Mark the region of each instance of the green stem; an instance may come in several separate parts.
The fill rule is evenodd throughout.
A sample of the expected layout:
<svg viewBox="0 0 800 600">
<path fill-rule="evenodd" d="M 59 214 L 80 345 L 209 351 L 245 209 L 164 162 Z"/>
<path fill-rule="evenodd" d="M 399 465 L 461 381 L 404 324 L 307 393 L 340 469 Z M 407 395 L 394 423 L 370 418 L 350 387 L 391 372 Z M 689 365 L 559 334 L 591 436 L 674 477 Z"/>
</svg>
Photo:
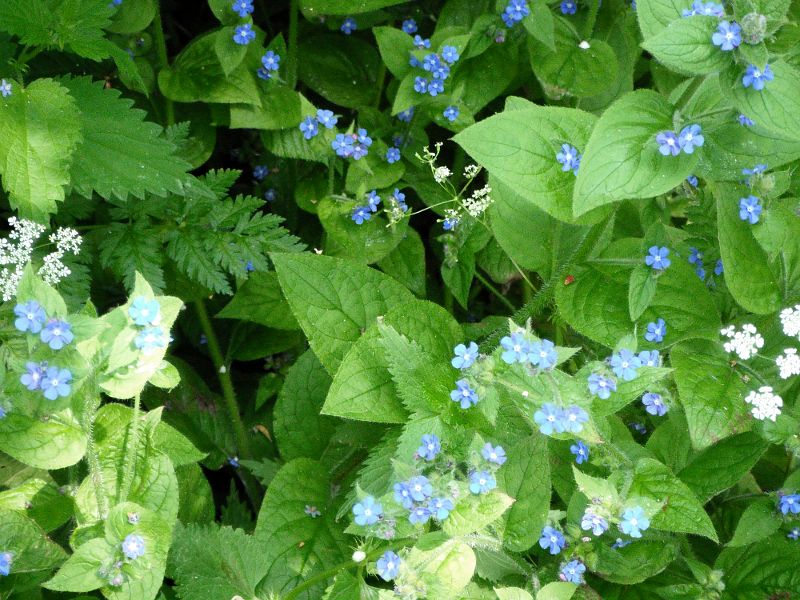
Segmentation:
<svg viewBox="0 0 800 600">
<path fill-rule="evenodd" d="M 27 64 L 40 53 L 45 49 L 40 46 L 32 47 L 26 46 L 20 55 L 16 62 L 19 66 L 23 67 L 27 67 Z"/>
<path fill-rule="evenodd" d="M 444 305 L 446 309 L 450 314 L 454 314 L 454 304 L 453 299 L 454 301 L 453 295 L 449 287 L 445 284 L 443 289 L 444 301 Z"/>
<path fill-rule="evenodd" d="M 591 38 L 594 30 L 595 24 L 599 9 L 600 0 L 591 0 L 590 5 L 589 14 L 586 21 L 584 29 L 584 40 L 587 40 Z"/>
<path fill-rule="evenodd" d="M 516 311 L 516 307 L 494 286 L 482 275 L 477 271 L 475 271 L 475 277 L 480 281 L 482 285 L 486 288 L 496 297 L 510 310 L 512 314 Z"/>
<path fill-rule="evenodd" d="M 287 84 L 291 89 L 295 88 L 297 81 L 297 70 L 298 58 L 297 54 L 298 40 L 298 29 L 299 11 L 298 0 L 291 0 L 290 6 L 289 25 L 286 71 Z"/>
<path fill-rule="evenodd" d="M 375 109 L 379 108 L 383 96 L 383 92 L 387 71 L 385 64 L 382 61 L 381 63 L 376 83 L 377 93 L 373 105 Z"/>
<path fill-rule="evenodd" d="M 705 77 L 700 76 L 694 78 L 675 103 L 676 108 L 680 111 L 684 110 L 685 105 L 693 96 L 705 80 Z"/>
<path fill-rule="evenodd" d="M 733 112 L 731 108 L 727 107 L 728 108 L 723 108 L 705 112 L 698 115 L 693 115 L 686 118 L 686 121 L 698 121 L 702 119 L 721 114 L 729 113 Z"/>
<path fill-rule="evenodd" d="M 83 426 L 85 432 L 87 436 L 87 446 L 86 455 L 89 471 L 89 476 L 94 487 L 95 495 L 97 502 L 98 512 L 101 519 L 105 518 L 108 512 L 108 504 L 103 479 L 102 469 L 99 460 L 94 435 L 94 423 L 97 411 L 100 405 L 100 395 L 95 384 L 95 388 L 87 403 Z"/>
<path fill-rule="evenodd" d="M 346 569 L 359 568 L 364 564 L 369 562 L 381 554 L 381 552 L 374 552 L 366 557 L 363 562 L 357 563 L 352 560 L 343 562 L 306 580 L 290 591 L 283 598 L 283 600 L 294 600 L 303 592 L 309 588 L 334 576 L 341 571 Z"/>
<path fill-rule="evenodd" d="M 138 458 L 140 430 L 139 424 L 140 416 L 140 395 L 137 394 L 134 400 L 133 413 L 129 431 L 129 443 L 125 454 L 123 472 L 123 478 L 120 485 L 118 496 L 118 502 L 126 502 L 132 485 Z"/>
<path fill-rule="evenodd" d="M 154 20 L 155 28 L 154 37 L 155 37 L 157 56 L 160 69 L 165 69 L 169 67 L 169 63 L 165 38 L 163 28 L 161 13 L 161 2 L 158 0 L 156 2 L 156 12 Z M 165 96 L 166 122 L 167 127 L 173 125 L 175 121 L 174 105 L 171 99 Z"/>
<path fill-rule="evenodd" d="M 332 156 L 328 161 L 328 196 L 332 196 L 334 192 L 335 184 L 335 160 Z"/>
</svg>

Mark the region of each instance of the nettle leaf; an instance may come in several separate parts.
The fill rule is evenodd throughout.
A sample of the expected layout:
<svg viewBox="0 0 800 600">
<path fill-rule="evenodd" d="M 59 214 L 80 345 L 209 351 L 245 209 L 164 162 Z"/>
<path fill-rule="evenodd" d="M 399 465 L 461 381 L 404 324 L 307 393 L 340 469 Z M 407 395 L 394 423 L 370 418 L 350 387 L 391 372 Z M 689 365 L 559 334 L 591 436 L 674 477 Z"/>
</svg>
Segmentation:
<svg viewBox="0 0 800 600">
<path fill-rule="evenodd" d="M 691 3 L 687 0 L 641 0 L 641 2 L 637 2 L 637 8 L 636 12 L 641 30 L 644 38 L 649 39 L 657 35 L 674 21 L 682 18 L 681 15 L 683 9 L 691 9 Z"/>
<path fill-rule="evenodd" d="M 680 401 L 685 411 L 692 445 L 699 450 L 733 434 L 749 430 L 752 424 L 744 398 L 746 387 L 732 367 L 719 342 L 696 340 L 676 345 L 671 352 L 671 363 L 675 370 L 674 376 Z"/>
<path fill-rule="evenodd" d="M 4 140 L 0 148 L 0 174 L 12 208 L 19 212 L 19 216 L 41 222 L 49 220 L 49 214 L 58 211 L 56 202 L 65 200 L 64 186 L 69 183 L 69 167 L 75 149 L 82 137 L 79 108 L 66 87 L 51 79 L 37 79 L 24 89 L 17 85 L 11 95 L 0 102 L 0 139 Z"/>
<path fill-rule="evenodd" d="M 51 32 L 50 27 L 53 18 L 52 9 L 44 0 L 8 0 L 0 3 L 0 30 L 19 37 L 21 42 L 26 45 L 47 45 L 50 41 Z"/>
<path fill-rule="evenodd" d="M 688 18 L 682 18 L 674 21 L 654 36 L 646 38 L 642 46 L 660 62 L 674 71 L 691 75 L 713 73 L 724 69 L 731 61 L 731 53 L 722 51 L 712 43 L 712 34 L 716 31 L 720 21 L 718 17 L 699 15 Z"/>
<path fill-rule="evenodd" d="M 742 547 L 759 542 L 770 536 L 779 530 L 781 526 L 781 522 L 776 513 L 774 501 L 768 498 L 758 498 L 747 507 L 740 517 L 733 536 L 726 546 L 731 547 Z"/>
<path fill-rule="evenodd" d="M 653 459 L 642 458 L 636 464 L 633 480 L 628 494 L 629 498 L 638 496 L 658 502 L 664 502 L 662 509 L 652 516 L 651 525 L 652 529 L 701 535 L 718 543 L 718 538 L 712 522 L 698 499 L 687 486 L 676 477 L 668 467 Z"/>
<path fill-rule="evenodd" d="M 717 205 L 720 251 L 725 271 L 725 279 L 727 286 L 735 300 L 747 310 L 759 314 L 767 314 L 777 311 L 781 306 L 782 299 L 779 284 L 769 264 L 767 254 L 754 237 L 753 225 L 739 218 L 739 199 L 750 194 L 750 189 L 743 185 L 719 184 L 715 191 Z"/>
<path fill-rule="evenodd" d="M 726 594 L 739 600 L 761 600 L 767 594 L 779 597 L 785 595 L 791 596 L 800 593 L 800 572 L 797 568 L 796 543 L 781 536 L 776 536 L 757 545 L 757 551 L 751 546 L 727 548 L 721 552 L 715 563 L 714 568 L 723 570 L 726 574 L 725 580 Z"/>
<path fill-rule="evenodd" d="M 410 292 L 396 281 L 374 269 L 339 259 L 309 254 L 272 254 L 282 289 L 313 350 L 329 373 L 335 373 L 352 343 L 358 340 L 364 330 L 375 321 L 376 317 L 388 311 L 391 307 L 414 299 Z"/>
<path fill-rule="evenodd" d="M 764 127 L 795 140 L 800 140 L 800 98 L 796 92 L 800 87 L 800 72 L 794 67 L 781 60 L 769 64 L 775 80 L 767 82 L 763 90 L 758 91 L 752 88 L 745 88 L 742 83 L 743 70 L 744 64 L 726 70 L 721 77 L 721 87 L 736 107 L 755 122 Z M 763 63 L 756 67 L 763 68 Z"/>
<path fill-rule="evenodd" d="M 92 82 L 88 76 L 74 79 L 66 78 L 59 82 L 69 90 L 80 111 L 80 119 L 83 138 L 75 150 L 70 173 L 72 185 L 80 194 L 90 199 L 94 191 L 106 198 L 113 196 L 124 200 L 129 194 L 141 199 L 148 193 L 163 197 L 169 192 L 179 194 L 194 193 L 210 195 L 203 185 L 188 173 L 192 166 L 175 155 L 176 147 L 162 136 L 162 127 L 144 120 L 146 112 L 132 108 L 132 100 L 121 98 L 118 90 L 104 88 L 103 82 Z"/>
<path fill-rule="evenodd" d="M 605 111 L 594 128 L 584 151 L 573 194 L 573 214 L 578 217 L 597 207 L 627 199 L 650 198 L 667 192 L 679 185 L 693 172 L 702 149 L 691 154 L 681 153 L 677 156 L 664 156 L 659 153 L 655 138 L 659 132 L 673 130 L 673 108 L 664 97 L 651 90 L 637 90 L 620 98 Z"/>
<path fill-rule="evenodd" d="M 551 215 L 563 221 L 572 221 L 572 199 L 575 177 L 571 171 L 563 172 L 556 158 L 563 144 L 568 143 L 581 152 L 585 149 L 592 128 L 597 120 L 593 115 L 579 110 L 557 107 L 535 107 L 505 111 L 476 123 L 455 136 L 454 140 L 495 178 L 519 195 L 519 201 L 536 206 Z M 526 210 L 524 204 L 519 210 Z"/>
<path fill-rule="evenodd" d="M 257 590 L 258 596 L 264 596 L 265 592 L 284 593 L 317 574 L 343 561 L 350 553 L 347 540 L 335 520 L 336 508 L 331 497 L 331 488 L 328 469 L 316 461 L 301 458 L 290 462 L 283 466 L 269 486 L 260 511 L 254 535 L 260 549 L 258 560 L 266 567 L 266 573 Z M 321 597 L 324 586 L 322 580 L 319 585 L 309 587 L 298 599 L 311 600 Z M 305 513 L 306 506 L 314 506 L 323 514 L 315 519 Z"/>
</svg>

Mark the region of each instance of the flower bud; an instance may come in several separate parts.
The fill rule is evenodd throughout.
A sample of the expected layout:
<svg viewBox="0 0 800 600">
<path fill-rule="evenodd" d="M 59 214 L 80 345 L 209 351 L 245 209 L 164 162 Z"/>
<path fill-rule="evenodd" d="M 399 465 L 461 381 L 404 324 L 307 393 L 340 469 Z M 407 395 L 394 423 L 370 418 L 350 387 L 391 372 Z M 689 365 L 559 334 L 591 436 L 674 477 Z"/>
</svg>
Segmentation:
<svg viewBox="0 0 800 600">
<path fill-rule="evenodd" d="M 761 14 L 753 12 L 744 16 L 741 22 L 743 40 L 747 43 L 753 45 L 759 44 L 765 39 L 767 30 L 767 20 L 765 16 Z"/>
</svg>

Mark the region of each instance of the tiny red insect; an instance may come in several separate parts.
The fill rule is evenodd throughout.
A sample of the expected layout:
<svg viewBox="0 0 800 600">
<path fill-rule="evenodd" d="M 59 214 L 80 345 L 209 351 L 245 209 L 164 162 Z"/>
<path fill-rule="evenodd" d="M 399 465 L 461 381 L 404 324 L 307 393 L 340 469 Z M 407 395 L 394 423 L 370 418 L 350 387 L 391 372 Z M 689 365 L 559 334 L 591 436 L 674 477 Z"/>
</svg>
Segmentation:
<svg viewBox="0 0 800 600">
<path fill-rule="evenodd" d="M 564 285 L 567 286 L 571 284 L 575 281 L 575 277 L 571 275 L 567 275 L 567 276 L 564 281 Z"/>
</svg>

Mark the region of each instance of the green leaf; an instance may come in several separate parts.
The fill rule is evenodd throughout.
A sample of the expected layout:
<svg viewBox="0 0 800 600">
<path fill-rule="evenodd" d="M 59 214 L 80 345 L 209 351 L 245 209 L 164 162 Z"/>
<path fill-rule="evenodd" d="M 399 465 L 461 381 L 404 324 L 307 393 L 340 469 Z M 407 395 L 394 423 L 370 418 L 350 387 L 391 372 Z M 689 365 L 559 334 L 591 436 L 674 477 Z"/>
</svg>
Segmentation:
<svg viewBox="0 0 800 600">
<path fill-rule="evenodd" d="M 330 497 L 331 489 L 328 469 L 317 462 L 307 459 L 296 459 L 283 466 L 273 480 L 267 491 L 259 514 L 254 536 L 260 548 L 259 561 L 268 568 L 258 590 L 260 597 L 266 597 L 266 591 L 284 593 L 317 574 L 343 561 L 349 544 L 335 520 L 336 509 Z M 298 598 L 309 600 L 321 597 L 323 588 L 320 581 L 320 586 L 312 586 Z M 317 518 L 311 518 L 305 512 L 305 506 L 314 506 L 323 514 Z"/>
<path fill-rule="evenodd" d="M 210 195 L 203 185 L 188 173 L 192 166 L 175 155 L 176 147 L 162 136 L 163 130 L 156 124 L 144 121 L 145 112 L 134 108 L 131 100 L 121 98 L 117 90 L 105 89 L 102 82 L 93 82 L 87 77 L 60 80 L 74 98 L 80 113 L 80 119 L 83 138 L 75 150 L 70 174 L 73 187 L 82 195 L 91 199 L 93 191 L 106 198 L 115 196 L 123 201 L 130 195 L 143 199 L 147 193 L 163 197 L 169 192 L 177 194 L 195 193 Z"/>
<path fill-rule="evenodd" d="M 639 496 L 654 501 L 664 503 L 664 507 L 651 518 L 652 529 L 701 535 L 718 543 L 718 538 L 711 520 L 692 491 L 671 472 L 669 468 L 654 459 L 642 458 L 636 464 L 635 471 L 628 498 Z"/>
<path fill-rule="evenodd" d="M 329 373 L 335 373 L 352 344 L 375 319 L 393 306 L 413 300 L 413 296 L 401 284 L 377 271 L 368 267 L 334 258 L 309 254 L 273 254 L 273 259 L 282 289 L 313 350 Z"/>
<path fill-rule="evenodd" d="M 332 256 L 370 264 L 385 258 L 400 242 L 408 230 L 408 220 L 404 220 L 397 224 L 388 226 L 387 222 L 377 215 L 358 226 L 351 218 L 355 206 L 350 202 L 343 202 L 325 197 L 317 206 L 317 213 L 327 235 L 326 242 L 326 252 Z M 352 172 L 355 167 L 351 166 L 349 172 Z"/>
<path fill-rule="evenodd" d="M 681 18 L 682 10 L 691 7 L 680 0 L 643 0 L 637 3 L 637 8 L 636 12 L 642 33 L 644 39 L 649 39 L 654 37 L 673 22 Z"/>
<path fill-rule="evenodd" d="M 52 579 L 43 585 L 47 588 L 55 591 L 88 592 L 103 587 L 108 584 L 108 580 L 100 576 L 99 572 L 105 563 L 112 558 L 114 550 L 105 539 L 95 538 L 84 543 L 79 547 L 75 551 Z"/>
<path fill-rule="evenodd" d="M 550 50 L 555 51 L 555 19 L 548 5 L 542 0 L 535 0 L 531 5 L 531 17 L 523 19 L 522 23 L 528 33 Z"/>
<path fill-rule="evenodd" d="M 726 546 L 731 547 L 742 547 L 759 542 L 770 536 L 779 530 L 781 526 L 781 521 L 776 514 L 774 502 L 768 498 L 758 498 L 747 507 L 740 517 L 733 536 Z"/>
<path fill-rule="evenodd" d="M 702 449 L 732 434 L 748 430 L 751 424 L 744 398 L 746 387 L 731 366 L 727 355 L 723 351 L 719 342 L 697 340 L 691 343 L 681 343 L 671 350 L 671 363 L 675 370 L 674 376 L 680 401 L 685 411 L 692 445 L 697 449 Z"/>
<path fill-rule="evenodd" d="M 731 62 L 730 54 L 722 51 L 711 43 L 712 34 L 716 31 L 719 24 L 719 17 L 696 15 L 690 18 L 682 18 L 674 21 L 656 35 L 645 39 L 642 45 L 658 61 L 672 70 L 690 75 L 714 73 L 723 69 Z"/>
<path fill-rule="evenodd" d="M 740 219 L 738 212 L 739 198 L 749 195 L 750 191 L 743 185 L 719 184 L 715 191 L 717 205 L 720 251 L 725 271 L 724 275 L 727 286 L 735 300 L 748 311 L 760 314 L 776 312 L 782 305 L 781 292 L 775 276 L 770 268 L 766 253 L 756 240 L 753 233 L 753 227 L 758 227 Z"/>
<path fill-rule="evenodd" d="M 657 539 L 646 538 L 635 543 L 617 550 L 605 544 L 597 544 L 598 561 L 596 569 L 597 575 L 608 581 L 626 585 L 631 585 L 639 583 L 665 570 L 679 555 L 679 549 L 676 541 L 667 538 Z"/>
<path fill-rule="evenodd" d="M 49 483 L 35 477 L 18 486 L 0 493 L 0 511 L 13 510 L 25 513 L 47 532 L 52 531 L 67 522 L 73 516 L 73 503 L 71 498 L 59 490 L 53 483 Z"/>
<path fill-rule="evenodd" d="M 409 228 L 397 246 L 387 255 L 378 262 L 377 266 L 385 273 L 405 285 L 411 292 L 420 297 L 424 297 L 426 288 L 425 267 L 425 247 L 418 233 L 413 228 Z"/>
<path fill-rule="evenodd" d="M 69 410 L 64 410 L 45 421 L 22 414 L 13 412 L 0 420 L 0 446 L 4 452 L 23 463 L 42 469 L 57 469 L 74 465 L 83 457 L 86 450 L 86 436 Z"/>
<path fill-rule="evenodd" d="M 468 544 L 458 539 L 450 539 L 435 548 L 423 550 L 417 547 L 412 548 L 404 559 L 408 566 L 419 572 L 419 576 L 426 585 L 427 593 L 429 597 L 451 600 L 462 598 L 461 592 L 469 583 L 473 575 L 476 563 L 475 554 Z"/>
<path fill-rule="evenodd" d="M 257 584 L 269 570 L 269 564 L 262 559 L 262 549 L 255 538 L 240 530 L 210 524 L 202 526 L 192 525 L 177 530 L 170 554 L 170 563 L 173 567 L 177 597 L 188 600 L 203 598 L 210 600 L 228 600 L 238 595 L 244 598 L 254 598 Z"/>
<path fill-rule="evenodd" d="M 460 499 L 454 509 L 443 523 L 442 529 L 445 533 L 454 538 L 467 535 L 474 532 L 479 531 L 501 518 L 508 509 L 515 501 L 505 494 L 494 491 L 489 493 L 477 495 L 470 494 Z"/>
<path fill-rule="evenodd" d="M 260 324 L 272 328 L 291 330 L 297 329 L 299 326 L 281 292 L 276 273 L 272 272 L 253 272 L 248 277 L 247 281 L 241 286 L 228 304 L 217 314 L 215 318 L 237 319 Z"/>
<path fill-rule="evenodd" d="M 36 572 L 47 572 L 54 569 L 66 559 L 66 554 L 62 548 L 50 540 L 42 529 L 31 519 L 21 512 L 10 510 L 0 509 L 0 547 L 7 551 L 11 551 L 13 555 L 13 561 L 10 575 L 0 579 L 0 593 L 4 594 L 13 592 L 17 586 L 23 587 L 25 578 Z"/>
<path fill-rule="evenodd" d="M 499 487 L 516 500 L 505 517 L 504 546 L 514 552 L 524 552 L 536 543 L 547 518 L 550 505 L 550 471 L 547 440 L 545 436 L 536 434 L 519 441 L 508 449 L 508 459 L 497 474 Z"/>
<path fill-rule="evenodd" d="M 230 129 L 252 129 L 275 130 L 299 126 L 301 119 L 301 97 L 299 93 L 284 86 L 269 85 L 264 89 L 260 90 L 260 105 L 250 104 L 232 104 L 230 110 Z"/>
<path fill-rule="evenodd" d="M 737 600 L 761 600 L 767 595 L 791 597 L 800 593 L 800 571 L 797 567 L 796 543 L 782 538 L 773 538 L 758 545 L 756 552 L 752 546 L 727 548 L 720 553 L 714 565 L 715 569 L 721 569 L 725 574 L 726 595 Z"/>
<path fill-rule="evenodd" d="M 147 28 L 152 21 L 156 13 L 156 9 L 155 0 L 137 0 L 137 2 L 123 3 L 116 7 L 113 14 L 111 24 L 106 27 L 107 30 L 115 33 L 128 34 L 135 34 Z"/>
<path fill-rule="evenodd" d="M 777 60 L 769 65 L 774 74 L 774 80 L 766 83 L 764 89 L 760 91 L 751 88 L 745 88 L 742 83 L 744 65 L 739 65 L 724 72 L 721 78 L 721 87 L 736 107 L 759 125 L 795 140 L 800 140 L 800 98 L 796 92 L 800 87 L 800 74 L 795 67 L 781 60 Z M 763 68 L 763 63 L 756 67 Z"/>
<path fill-rule="evenodd" d="M 21 42 L 26 45 L 47 45 L 50 41 L 53 16 L 51 7 L 43 0 L 8 0 L 0 3 L 0 29 L 12 35 L 19 37 Z"/>
<path fill-rule="evenodd" d="M 563 221 L 572 221 L 572 199 L 575 177 L 571 171 L 563 172 L 555 158 L 563 143 L 570 143 L 581 153 L 585 147 L 597 118 L 580 110 L 557 107 L 534 107 L 518 110 L 507 110 L 476 123 L 455 136 L 454 140 L 495 178 L 519 195 L 519 211 L 524 211 L 529 203 Z"/>
<path fill-rule="evenodd" d="M 673 108 L 664 97 L 651 90 L 637 90 L 621 97 L 603 113 L 592 132 L 584 151 L 573 194 L 573 213 L 577 217 L 597 207 L 627 199 L 650 198 L 667 192 L 679 185 L 693 172 L 702 149 L 692 154 L 681 153 L 677 156 L 664 156 L 659 153 L 656 134 L 673 128 Z"/>
<path fill-rule="evenodd" d="M 24 89 L 16 83 L 12 94 L 0 103 L 0 139 L 4 140 L 0 148 L 0 173 L 4 189 L 8 192 L 12 209 L 19 212 L 19 216 L 40 222 L 49 220 L 48 214 L 57 212 L 56 202 L 65 200 L 64 186 L 69 183 L 69 166 L 74 151 L 81 139 L 80 113 L 74 99 L 69 94 L 69 90 L 52 79 L 37 79 Z"/>
<path fill-rule="evenodd" d="M 499 600 L 533 600 L 533 596 L 522 588 L 512 588 L 509 587 L 505 588 L 493 588 Z M 574 592 L 575 586 L 568 584 L 564 585 L 568 585 Z M 565 599 L 569 600 L 571 595 Z"/>
<path fill-rule="evenodd" d="M 544 586 L 536 595 L 536 600 L 571 600 L 575 592 L 578 588 L 573 584 L 565 582 L 553 582 Z"/>
<path fill-rule="evenodd" d="M 379 51 L 384 64 L 394 77 L 400 80 L 411 71 L 411 67 L 409 63 L 409 53 L 415 49 L 412 37 L 401 30 L 392 27 L 382 26 L 371 29 L 375 36 Z"/>
<path fill-rule="evenodd" d="M 102 230 L 102 243 L 99 248 L 99 261 L 103 267 L 112 269 L 116 275 L 122 279 L 126 289 L 130 291 L 134 289 L 136 273 L 139 272 L 152 286 L 157 293 L 163 291 L 166 285 L 163 269 L 162 241 L 153 234 L 153 230 L 145 223 L 135 221 L 130 223 L 110 223 Z"/>
<path fill-rule="evenodd" d="M 301 0 L 301 6 L 302 10 L 313 14 L 330 15 L 349 15 L 367 12 L 403 3 L 408 0 L 360 0 L 357 4 L 353 4 L 350 0 Z"/>
<path fill-rule="evenodd" d="M 628 296 L 629 312 L 631 321 L 636 321 L 649 306 L 655 295 L 657 286 L 657 280 L 653 275 L 652 269 L 643 264 L 634 268 L 631 272 L 628 289 Z"/>
<path fill-rule="evenodd" d="M 283 459 L 288 461 L 299 457 L 319 458 L 328 445 L 335 428 L 335 420 L 320 414 L 331 383 L 331 378 L 312 351 L 306 351 L 292 366 L 288 371 L 273 411 L 273 434 Z M 303 427 L 297 427 L 301 422 Z"/>
<path fill-rule="evenodd" d="M 214 34 L 215 38 L 214 49 L 216 56 L 225 76 L 228 77 L 243 61 L 247 53 L 247 45 L 238 44 L 234 41 L 233 37 L 237 28 L 231 25 L 222 28 Z"/>
</svg>

